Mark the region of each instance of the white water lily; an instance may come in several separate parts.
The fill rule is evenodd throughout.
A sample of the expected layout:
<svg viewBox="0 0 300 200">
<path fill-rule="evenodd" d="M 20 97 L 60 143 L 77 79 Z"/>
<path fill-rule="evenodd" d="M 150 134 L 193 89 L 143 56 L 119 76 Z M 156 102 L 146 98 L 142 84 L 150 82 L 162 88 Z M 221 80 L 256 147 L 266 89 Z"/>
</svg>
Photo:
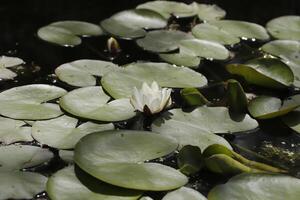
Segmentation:
<svg viewBox="0 0 300 200">
<path fill-rule="evenodd" d="M 135 86 L 134 89 L 133 94 L 130 100 L 131 103 L 135 109 L 139 111 L 144 112 L 147 114 L 153 114 L 161 112 L 164 109 L 168 107 L 172 104 L 171 96 L 171 89 L 165 88 L 160 88 L 156 81 L 152 82 L 151 87 L 146 83 L 144 82 L 141 89 L 139 91 Z"/>
</svg>

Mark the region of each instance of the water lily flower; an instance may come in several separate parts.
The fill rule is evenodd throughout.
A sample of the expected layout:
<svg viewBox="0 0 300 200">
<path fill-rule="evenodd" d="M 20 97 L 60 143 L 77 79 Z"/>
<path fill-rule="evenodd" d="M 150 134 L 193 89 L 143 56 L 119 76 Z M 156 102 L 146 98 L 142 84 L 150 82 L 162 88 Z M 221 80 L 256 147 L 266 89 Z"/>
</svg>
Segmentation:
<svg viewBox="0 0 300 200">
<path fill-rule="evenodd" d="M 109 53 L 116 54 L 120 52 L 121 50 L 120 46 L 118 42 L 115 38 L 111 37 L 107 40 L 107 48 Z"/>
<path fill-rule="evenodd" d="M 135 86 L 134 89 L 133 94 L 130 100 L 131 103 L 135 109 L 141 112 L 143 112 L 147 114 L 153 114 L 161 112 L 164 109 L 168 107 L 172 104 L 171 96 L 171 89 L 165 88 L 160 88 L 157 82 L 153 81 L 155 82 L 152 82 L 151 86 L 144 82 L 141 89 L 139 91 Z"/>
</svg>

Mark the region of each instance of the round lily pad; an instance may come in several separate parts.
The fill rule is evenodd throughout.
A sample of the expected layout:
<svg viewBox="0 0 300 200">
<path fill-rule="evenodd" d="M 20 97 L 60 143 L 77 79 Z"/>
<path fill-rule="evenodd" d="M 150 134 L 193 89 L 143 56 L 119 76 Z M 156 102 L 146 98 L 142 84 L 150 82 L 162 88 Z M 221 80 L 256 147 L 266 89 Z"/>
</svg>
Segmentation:
<svg viewBox="0 0 300 200">
<path fill-rule="evenodd" d="M 64 89 L 54 86 L 47 85 L 43 84 L 35 84 L 31 85 L 28 85 L 16 87 L 2 92 L 0 94 L 0 114 L 4 116 L 16 119 L 38 120 L 54 118 L 63 115 L 57 104 L 51 103 L 45 103 L 48 101 L 56 99 L 67 93 Z"/>
<path fill-rule="evenodd" d="M 195 12 L 198 16 L 200 20 L 208 22 L 211 21 L 219 20 L 225 17 L 227 12 L 218 6 L 214 4 L 200 4 L 196 2 L 191 3 L 193 4 L 189 4 L 194 7 Z"/>
<path fill-rule="evenodd" d="M 134 200 L 138 199 L 141 195 L 143 191 L 137 191 L 120 188 L 104 183 L 85 173 L 77 169 L 74 172 L 74 167 L 70 166 L 59 171 L 50 177 L 47 183 L 47 193 L 52 200 L 69 200 L 70 198 L 74 200 L 90 199 L 97 200 Z M 69 184 L 64 184 L 67 182 Z"/>
<path fill-rule="evenodd" d="M 0 58 L 0 79 L 12 79 L 17 76 L 17 74 L 9 69 L 8 68 L 19 66 L 19 65 L 24 64 L 24 61 L 21 59 L 16 57 L 12 57 L 2 56 Z"/>
<path fill-rule="evenodd" d="M 87 122 L 77 126 L 79 120 L 65 115 L 58 118 L 53 119 L 49 120 L 39 121 L 35 122 L 32 127 L 32 135 L 39 143 L 48 145 L 48 146 L 60 149 L 70 149 L 74 148 L 77 142 L 83 137 L 91 133 L 115 129 L 112 123 L 106 124 L 98 124 L 90 122 Z"/>
<path fill-rule="evenodd" d="M 0 146 L 0 171 L 12 171 L 35 166 L 44 163 L 50 160 L 53 156 L 53 155 L 49 150 L 34 146 L 26 145 L 11 145 L 7 146 Z"/>
<path fill-rule="evenodd" d="M 45 190 L 47 179 L 45 176 L 36 173 L 28 172 L 20 172 L 17 171 L 13 172 L 0 172 L 1 179 L 0 186 L 0 198 L 1 200 L 12 199 L 31 199 L 36 195 L 41 192 Z"/>
<path fill-rule="evenodd" d="M 283 122 L 289 127 L 295 131 L 295 132 L 300 133 L 300 110 L 299 108 L 282 117 Z M 299 105 L 300 101 L 300 94 L 289 97 L 288 99 L 284 101 L 283 105 Z"/>
<path fill-rule="evenodd" d="M 182 187 L 178 189 L 170 192 L 166 195 L 164 196 L 162 200 L 207 200 L 207 198 L 197 191 L 193 189 L 185 187 Z"/>
<path fill-rule="evenodd" d="M 192 30 L 192 34 L 197 38 L 199 39 L 212 41 L 225 45 L 232 45 L 240 42 L 240 41 L 239 37 L 237 37 L 226 31 L 219 28 L 219 27 L 212 25 L 208 23 L 203 23 L 196 25 Z"/>
<path fill-rule="evenodd" d="M 249 102 L 248 109 L 250 113 L 254 118 L 261 119 L 268 119 L 284 115 L 290 112 L 300 106 L 300 103 L 283 106 L 281 101 L 279 98 L 266 96 L 259 96 Z"/>
<path fill-rule="evenodd" d="M 104 93 L 102 87 L 97 86 L 81 88 L 72 91 L 67 94 L 60 99 L 60 105 L 64 110 L 73 115 L 88 119 L 103 121 L 121 121 L 129 119 L 135 116 L 134 108 L 132 106 L 129 99 L 124 98 L 115 100 L 108 102 L 110 99 L 110 97 Z"/>
<path fill-rule="evenodd" d="M 208 199 L 213 200 L 221 200 L 244 199 L 267 200 L 282 200 L 283 197 L 290 200 L 295 200 L 299 199 L 300 191 L 300 180 L 296 178 L 285 175 L 275 174 L 253 173 L 246 173 L 234 177 L 225 184 L 217 186 L 209 192 Z"/>
<path fill-rule="evenodd" d="M 154 30 L 156 31 L 151 31 L 147 33 L 145 37 L 137 40 L 137 44 L 145 50 L 160 53 L 168 52 L 176 50 L 179 48 L 179 44 L 182 40 L 191 39 L 193 38 L 193 36 L 187 33 L 181 31 L 173 30 Z"/>
<path fill-rule="evenodd" d="M 138 9 L 134 10 L 126 10 L 115 14 L 109 18 L 101 21 L 101 27 L 107 32 L 115 36 L 125 39 L 132 39 L 142 37 L 146 35 L 146 29 L 155 29 L 164 28 L 167 24 L 167 20 L 162 16 L 154 11 L 143 9 Z"/>
<path fill-rule="evenodd" d="M 291 70 L 286 64 L 275 58 L 259 58 L 248 61 L 244 64 L 230 64 L 225 67 L 230 73 L 242 76 L 249 84 L 252 84 L 270 88 L 276 88 L 278 89 L 285 88 L 292 85 L 294 78 L 293 72 Z"/>
<path fill-rule="evenodd" d="M 283 16 L 276 18 L 269 21 L 266 26 L 267 29 L 272 36 L 279 39 L 296 40 L 300 40 L 300 16 Z"/>
<path fill-rule="evenodd" d="M 151 1 L 139 5 L 138 4 L 137 9 L 146 9 L 154 11 L 160 14 L 166 18 L 167 19 L 171 17 L 171 15 L 172 15 L 178 18 L 185 17 L 189 17 L 195 15 L 196 15 L 195 10 L 195 9 L 192 5 L 188 5 L 184 3 L 171 1 Z"/>
<path fill-rule="evenodd" d="M 66 63 L 61 65 L 55 69 L 55 73 L 61 81 L 68 83 L 68 84 L 73 86 L 80 87 L 92 86 L 96 85 L 96 81 L 97 81 L 96 77 L 101 77 L 106 73 L 113 71 L 118 70 L 118 66 L 110 62 L 103 61 L 99 60 L 95 60 L 81 59 L 83 60 L 78 60 L 68 63 Z"/>
<path fill-rule="evenodd" d="M 97 133 L 91 134 L 83 138 L 76 146 L 74 160 L 79 167 L 93 176 L 105 182 L 118 186 L 131 189 L 158 191 L 169 190 L 177 188 L 187 183 L 187 178 L 178 171 L 167 166 L 155 163 L 143 163 L 145 161 L 161 157 L 170 153 L 176 149 L 178 144 L 174 139 L 157 134 L 145 131 L 138 131 L 120 130 L 118 131 L 107 131 L 100 134 Z"/>
<path fill-rule="evenodd" d="M 215 20 L 217 21 L 213 21 L 209 22 L 210 24 L 215 26 L 219 28 L 219 29 L 229 33 L 236 37 L 238 37 L 244 39 L 249 39 L 268 40 L 269 36 L 265 28 L 260 25 L 253 23 L 243 21 L 231 20 Z"/>
<path fill-rule="evenodd" d="M 74 163 L 74 151 L 72 150 L 60 150 L 59 152 L 59 156 L 63 161 L 67 163 L 72 164 Z"/>
<path fill-rule="evenodd" d="M 20 141 L 32 141 L 33 139 L 31 135 L 31 127 L 23 126 L 27 124 L 24 121 L 11 119 L 2 117 L 0 117 L 0 142 L 5 144 L 9 144 Z"/>
<path fill-rule="evenodd" d="M 295 77 L 294 82 L 295 87 L 300 87 L 300 42 L 298 41 L 284 40 L 276 40 L 268 43 L 262 46 L 261 49 L 266 52 L 278 57 L 282 59 L 282 61 L 288 65 L 291 69 L 292 70 Z"/>
<path fill-rule="evenodd" d="M 58 21 L 60 22 L 55 22 L 48 25 L 40 28 L 37 33 L 38 37 L 48 42 L 57 44 L 63 46 L 75 46 L 81 44 L 81 38 L 78 36 L 97 36 L 103 34 L 102 29 L 98 26 L 94 24 L 86 22 L 78 21 Z"/>
<path fill-rule="evenodd" d="M 133 91 L 134 87 L 141 88 L 143 82 L 150 84 L 155 81 L 162 87 L 178 88 L 195 87 L 204 87 L 207 83 L 207 79 L 203 75 L 188 68 L 180 67 L 176 67 L 172 65 L 165 63 L 156 63 L 149 62 L 145 63 L 132 63 L 128 65 L 124 69 L 117 71 L 108 73 L 102 77 L 101 82 L 104 88 L 112 97 L 117 98 L 128 98 L 132 96 Z M 188 79 L 185 77 L 189 77 Z"/>
</svg>

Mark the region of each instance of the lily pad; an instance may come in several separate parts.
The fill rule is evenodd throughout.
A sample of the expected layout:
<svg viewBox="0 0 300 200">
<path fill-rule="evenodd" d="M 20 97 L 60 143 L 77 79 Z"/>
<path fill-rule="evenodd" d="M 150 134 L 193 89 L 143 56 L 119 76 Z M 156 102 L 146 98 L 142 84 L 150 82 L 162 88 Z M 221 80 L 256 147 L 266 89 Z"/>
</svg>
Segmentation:
<svg viewBox="0 0 300 200">
<path fill-rule="evenodd" d="M 171 1 L 151 1 L 139 5 L 138 4 L 137 9 L 146 9 L 154 11 L 160 14 L 165 18 L 167 19 L 171 17 L 171 15 L 175 16 L 177 18 L 188 17 L 193 16 L 197 13 L 195 13 L 195 9 L 192 5 L 188 5 L 184 3 Z"/>
<path fill-rule="evenodd" d="M 233 45 L 240 42 L 240 41 L 239 37 L 232 35 L 231 33 L 221 29 L 219 27 L 212 25 L 208 23 L 203 23 L 196 25 L 192 30 L 192 34 L 198 39 L 213 41 L 224 45 Z"/>
<path fill-rule="evenodd" d="M 144 37 L 147 33 L 145 29 L 157 29 L 164 28 L 167 24 L 167 20 L 157 13 L 153 11 L 144 9 L 137 9 L 135 10 L 126 10 L 115 14 L 109 18 L 101 21 L 101 27 L 107 32 L 115 36 L 125 39 L 132 39 L 142 37 Z"/>
<path fill-rule="evenodd" d="M 75 46 L 81 44 L 81 38 L 78 36 L 97 36 L 103 34 L 102 29 L 98 26 L 94 24 L 86 22 L 78 21 L 58 21 L 60 22 L 55 22 L 43 27 L 38 30 L 37 34 L 39 38 L 48 42 L 57 44 L 63 46 Z"/>
<path fill-rule="evenodd" d="M 23 121 L 0 117 L 0 142 L 4 143 L 5 144 L 9 144 L 20 141 L 32 141 L 33 139 L 31 135 L 31 127 L 29 127 L 23 126 L 27 124 Z"/>
<path fill-rule="evenodd" d="M 247 109 L 248 101 L 245 93 L 243 88 L 239 82 L 233 79 L 231 79 L 227 81 L 227 100 L 228 106 L 230 111 L 234 113 L 245 113 Z"/>
<path fill-rule="evenodd" d="M 136 41 L 139 46 L 145 50 L 146 50 L 158 53 L 164 53 L 172 51 L 179 49 L 179 43 L 184 40 L 193 38 L 193 36 L 187 33 L 181 31 L 173 30 L 154 30 L 156 31 L 152 31 L 148 32 L 144 38 L 139 39 Z"/>
<path fill-rule="evenodd" d="M 12 199 L 31 199 L 36 195 L 41 192 L 45 190 L 47 179 L 45 176 L 36 173 L 28 172 L 20 172 L 17 171 L 13 172 L 0 172 L 1 179 L 0 186 L 0 198 L 1 200 Z"/>
<path fill-rule="evenodd" d="M 68 63 L 61 65 L 55 69 L 55 73 L 61 81 L 65 82 L 70 85 L 74 86 L 79 87 L 93 86 L 96 85 L 97 78 L 95 77 L 101 77 L 108 72 L 118 70 L 118 66 L 110 62 L 103 61 L 99 60 L 95 60 L 81 59 L 83 60 L 78 60 Z"/>
<path fill-rule="evenodd" d="M 6 90 L 0 93 L 0 113 L 1 115 L 15 119 L 37 120 L 54 118 L 63 115 L 57 104 L 51 103 L 45 103 L 48 101 L 56 99 L 60 97 L 66 93 L 64 89 L 54 86 L 42 84 L 34 84 L 32 85 L 28 85 L 16 87 L 12 88 L 13 89 Z"/>
<path fill-rule="evenodd" d="M 35 122 L 32 127 L 32 135 L 39 143 L 49 145 L 47 146 L 53 147 L 59 149 L 73 149 L 78 141 L 83 137 L 91 133 L 115 129 L 112 123 L 106 124 L 98 124 L 90 122 L 87 122 L 77 126 L 79 120 L 65 115 L 58 118 L 53 119 L 49 120 L 39 121 Z"/>
<path fill-rule="evenodd" d="M 219 20 L 225 17 L 227 12 L 218 6 L 214 4 L 200 4 L 196 2 L 191 3 L 193 4 L 189 4 L 194 7 L 194 9 L 200 20 L 207 22 L 212 21 Z"/>
<path fill-rule="evenodd" d="M 300 16 L 283 16 L 276 18 L 269 21 L 266 26 L 267 29 L 272 36 L 279 39 L 296 40 L 300 40 Z"/>
<path fill-rule="evenodd" d="M 156 63 L 148 62 L 146 63 L 132 63 L 128 65 L 122 70 L 111 72 L 103 76 L 101 80 L 102 85 L 107 92 L 114 98 L 128 98 L 132 95 L 134 87 L 141 88 L 143 82 L 150 84 L 155 81 L 162 87 L 178 88 L 195 87 L 204 87 L 207 83 L 207 79 L 203 75 L 188 68 L 182 67 L 176 67 L 166 63 Z M 189 77 L 188 79 L 185 77 Z"/>
<path fill-rule="evenodd" d="M 104 183 L 77 169 L 74 172 L 74 166 L 70 166 L 59 171 L 50 177 L 47 183 L 47 193 L 52 200 L 69 200 L 70 198 L 74 200 L 90 199 L 97 200 L 134 200 L 138 199 L 141 195 L 143 191 L 137 191 L 120 188 Z M 64 184 L 67 182 L 69 184 Z"/>
<path fill-rule="evenodd" d="M 259 58 L 248 61 L 244 64 L 230 64 L 225 67 L 230 73 L 242 76 L 248 83 L 265 87 L 279 89 L 285 88 L 292 85 L 294 78 L 293 72 L 291 70 L 286 64 L 277 59 L 273 58 Z"/>
<path fill-rule="evenodd" d="M 300 133 L 300 110 L 299 108 L 282 117 L 283 122 L 289 127 L 293 130 L 298 133 Z M 295 95 L 291 97 L 289 97 L 286 101 L 285 100 L 283 105 L 291 105 L 296 104 L 296 105 L 300 103 L 300 95 Z"/>
<path fill-rule="evenodd" d="M 280 99 L 275 97 L 264 96 L 260 96 L 249 102 L 248 109 L 250 113 L 254 118 L 261 119 L 268 119 L 281 116 L 286 114 L 292 111 L 300 106 L 300 102 L 298 103 L 282 106 L 282 103 Z"/>
<path fill-rule="evenodd" d="M 185 187 L 182 187 L 178 189 L 170 192 L 166 195 L 164 196 L 162 200 L 207 200 L 207 198 L 197 191 L 193 189 Z"/>
<path fill-rule="evenodd" d="M 213 200 L 221 200 L 244 199 L 267 200 L 282 200 L 283 197 L 290 200 L 298 200 L 300 193 L 300 180 L 289 176 L 277 174 L 266 174 L 262 173 L 254 174 L 250 173 L 246 173 L 234 177 L 225 184 L 217 186 L 209 192 L 208 199 Z"/>
<path fill-rule="evenodd" d="M 120 130 L 118 131 L 109 131 L 91 134 L 85 137 L 76 145 L 75 152 L 75 162 L 79 167 L 93 176 L 105 182 L 118 186 L 131 189 L 158 191 L 169 190 L 177 188 L 187 183 L 187 178 L 178 171 L 167 166 L 155 163 L 143 163 L 145 161 L 161 157 L 170 153 L 177 148 L 177 143 L 174 139 L 146 131 L 138 131 Z"/>
<path fill-rule="evenodd" d="M 244 21 L 232 20 L 215 20 L 217 21 L 213 21 L 209 22 L 210 24 L 219 28 L 219 29 L 229 33 L 236 37 L 238 37 L 244 39 L 250 39 L 267 40 L 270 38 L 265 28 L 260 25 L 257 24 Z"/>
<path fill-rule="evenodd" d="M 231 149 L 231 147 L 227 141 L 223 138 L 212 133 L 222 133 L 229 134 L 237 132 L 242 132 L 252 130 L 258 127 L 258 123 L 253 119 L 246 114 L 242 120 L 235 121 L 230 117 L 228 109 L 224 107 L 200 107 L 189 113 L 183 111 L 180 109 L 173 109 L 164 113 L 157 119 L 153 122 L 152 126 L 152 130 L 161 134 L 167 135 L 175 138 L 179 143 L 181 147 L 187 145 L 191 145 L 200 147 L 200 149 L 204 149 L 212 144 L 221 144 Z"/>
<path fill-rule="evenodd" d="M 70 150 L 60 150 L 59 152 L 59 156 L 63 161 L 67 163 L 72 164 L 74 163 L 74 151 Z"/>
<path fill-rule="evenodd" d="M 276 40 L 268 43 L 262 46 L 261 49 L 266 52 L 278 57 L 282 59 L 282 61 L 288 65 L 291 69 L 293 72 L 295 77 L 294 82 L 295 87 L 300 87 L 300 43 L 299 41 L 283 40 Z"/>
<path fill-rule="evenodd" d="M 0 58 L 0 79 L 4 79 L 4 80 L 8 79 L 12 79 L 17 76 L 17 74 L 9 69 L 7 68 L 15 67 L 25 63 L 22 59 L 16 57 L 12 57 L 2 56 Z"/>
<path fill-rule="evenodd" d="M 0 146 L 0 171 L 12 171 L 30 167 L 33 167 L 49 161 L 53 156 L 53 155 L 49 150 L 34 146 L 26 145 L 11 145 L 7 146 Z"/>
<path fill-rule="evenodd" d="M 124 98 L 115 100 L 108 102 L 110 99 L 110 97 L 104 93 L 102 87 L 98 86 L 94 86 L 90 87 L 80 88 L 70 92 L 64 96 L 60 100 L 60 105 L 64 110 L 73 115 L 88 119 L 103 121 L 120 121 L 129 119 L 135 116 L 134 108 L 132 106 L 129 99 Z"/>
</svg>

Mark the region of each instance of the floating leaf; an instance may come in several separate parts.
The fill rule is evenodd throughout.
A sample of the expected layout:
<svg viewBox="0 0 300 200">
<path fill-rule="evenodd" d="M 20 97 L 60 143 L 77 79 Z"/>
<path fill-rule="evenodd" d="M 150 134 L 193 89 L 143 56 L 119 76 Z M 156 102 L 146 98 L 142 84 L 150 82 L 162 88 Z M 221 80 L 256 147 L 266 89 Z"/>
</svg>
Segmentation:
<svg viewBox="0 0 300 200">
<path fill-rule="evenodd" d="M 164 53 L 176 50 L 179 48 L 179 43 L 184 40 L 193 38 L 193 36 L 187 33 L 181 31 L 173 30 L 157 30 L 155 31 L 151 31 L 147 33 L 145 37 L 137 40 L 137 44 L 145 50 L 146 50 L 158 53 Z"/>
<path fill-rule="evenodd" d="M 0 117 L 0 142 L 4 143 L 5 144 L 9 144 L 20 141 L 32 141 L 33 139 L 31 135 L 31 127 L 23 127 L 26 123 L 23 121 Z"/>
<path fill-rule="evenodd" d="M 285 124 L 293 130 L 298 133 L 300 133 L 300 112 L 299 108 L 295 110 L 284 116 L 283 117 L 282 119 Z M 299 105 L 300 101 L 300 95 L 295 95 L 291 97 L 284 101 L 283 106 L 298 105 Z"/>
<path fill-rule="evenodd" d="M 257 97 L 249 102 L 248 109 L 250 113 L 254 118 L 263 119 L 268 119 L 278 117 L 286 114 L 290 112 L 300 106 L 300 102 L 298 103 L 282 106 L 282 103 L 280 99 L 275 97 L 263 96 L 261 96 Z"/>
<path fill-rule="evenodd" d="M 162 200 L 207 200 L 207 198 L 197 191 L 193 189 L 185 187 L 182 187 L 178 189 L 170 192 L 166 195 L 164 196 Z"/>
<path fill-rule="evenodd" d="M 74 200 L 92 199 L 95 200 L 134 200 L 138 199 L 141 195 L 142 191 L 127 190 L 125 189 L 116 187 L 102 182 L 79 170 L 75 169 L 75 172 L 73 166 L 71 166 L 60 170 L 50 177 L 47 183 L 47 193 L 52 200 L 69 200 L 70 198 Z M 64 184 L 67 182 L 69 184 Z"/>
<path fill-rule="evenodd" d="M 170 167 L 155 163 L 143 163 L 144 161 L 154 159 L 169 154 L 177 148 L 177 144 L 175 140 L 164 136 L 144 131 L 118 130 L 120 131 L 109 131 L 91 134 L 85 137 L 76 145 L 75 152 L 75 161 L 78 166 L 93 176 L 105 182 L 118 186 L 126 188 L 142 190 L 159 191 L 175 189 L 187 183 L 187 178 L 178 171 Z"/>
<path fill-rule="evenodd" d="M 117 65 L 113 64 L 114 63 L 99 60 L 95 60 L 81 59 L 83 60 L 78 60 L 68 63 L 61 65 L 55 69 L 55 72 L 59 79 L 64 82 L 68 83 L 70 85 L 80 87 L 92 86 L 96 85 L 97 81 L 96 77 L 101 77 L 108 72 L 118 70 L 118 69 Z"/>
<path fill-rule="evenodd" d="M 250 84 L 252 84 L 270 88 L 281 89 L 289 86 L 293 83 L 294 79 L 293 73 L 289 67 L 285 64 L 279 60 L 274 58 L 259 58 L 248 61 L 244 64 L 230 64 L 225 67 L 232 74 L 240 75 Z"/>
<path fill-rule="evenodd" d="M 36 173 L 28 172 L 20 172 L 17 171 L 13 172 L 0 172 L 1 181 L 0 184 L 0 198 L 1 200 L 12 199 L 32 199 L 36 195 L 44 190 L 46 186 L 47 178 L 44 176 Z"/>
<path fill-rule="evenodd" d="M 129 119 L 135 116 L 134 109 L 130 103 L 129 99 L 119 99 L 108 102 L 110 97 L 104 93 L 102 87 L 98 86 L 91 87 L 87 87 L 76 89 L 70 92 L 66 95 L 61 98 L 60 102 L 60 106 L 66 111 L 73 115 L 88 119 L 103 121 L 120 121 Z"/>
<path fill-rule="evenodd" d="M 72 164 L 74 163 L 74 151 L 68 150 L 60 150 L 59 152 L 59 156 L 63 161 L 67 163 Z"/>
<path fill-rule="evenodd" d="M 63 89 L 55 86 L 46 85 L 42 84 L 34 84 L 32 85 L 28 85 L 16 87 L 2 92 L 0 94 L 0 114 L 10 118 L 19 119 L 37 120 L 42 119 L 47 119 L 57 117 L 63 114 L 62 113 L 57 104 L 51 103 L 45 103 L 45 102 L 56 99 L 65 94 L 67 92 Z"/>
<path fill-rule="evenodd" d="M 214 4 L 210 5 L 211 4 L 200 4 L 196 2 L 194 2 L 190 5 L 194 7 L 194 9 L 198 16 L 200 20 L 205 21 L 212 21 L 221 19 L 225 17 L 226 13 L 227 12 L 218 6 Z"/>
<path fill-rule="evenodd" d="M 134 87 L 141 88 L 143 82 L 150 84 L 155 81 L 162 87 L 178 88 L 195 87 L 202 87 L 207 84 L 207 79 L 203 75 L 192 70 L 188 68 L 176 67 L 166 63 L 156 63 L 149 62 L 145 63 L 132 63 L 128 65 L 122 70 L 111 72 L 107 74 L 102 77 L 101 82 L 103 87 L 112 97 L 117 98 L 128 98 L 132 95 Z M 188 79 L 185 77 L 189 77 Z"/>
<path fill-rule="evenodd" d="M 55 22 L 43 27 L 39 29 L 37 33 L 39 38 L 48 42 L 54 43 L 63 46 L 75 46 L 81 44 L 81 38 L 78 36 L 97 36 L 103 34 L 103 33 L 100 27 L 94 24 L 88 23 L 89 22 L 75 21 L 58 21 L 60 22 Z"/>
<path fill-rule="evenodd" d="M 266 44 L 261 47 L 262 50 L 275 56 L 277 56 L 282 59 L 282 61 L 288 65 L 291 69 L 292 70 L 295 77 L 294 82 L 295 87 L 300 87 L 300 43 L 299 41 L 283 40 L 276 40 L 270 42 Z"/>
<path fill-rule="evenodd" d="M 26 145 L 11 145 L 7 146 L 0 146 L 0 171 L 12 171 L 35 166 L 44 163 L 50 160 L 53 156 L 53 155 L 49 150 L 34 146 Z"/>
<path fill-rule="evenodd" d="M 276 18 L 269 21 L 266 26 L 267 29 L 272 36 L 279 39 L 298 40 L 300 40 L 300 16 L 283 16 Z"/>
<path fill-rule="evenodd" d="M 190 106 L 202 106 L 210 103 L 209 102 L 203 95 L 202 95 L 198 89 L 194 88 L 185 88 L 180 91 L 180 94 L 185 103 Z"/>
<path fill-rule="evenodd" d="M 260 25 L 257 24 L 244 21 L 230 20 L 218 20 L 209 22 L 212 25 L 217 27 L 221 30 L 229 33 L 236 37 L 238 37 L 244 39 L 251 39 L 268 40 L 269 36 L 265 28 Z"/>
<path fill-rule="evenodd" d="M 87 122 L 77 126 L 78 120 L 69 116 L 63 115 L 61 117 L 49 120 L 35 122 L 32 127 L 32 135 L 39 143 L 49 145 L 47 146 L 53 147 L 59 149 L 73 149 L 78 141 L 83 137 L 91 133 L 114 129 L 113 124 L 98 124 L 90 122 Z"/>
<path fill-rule="evenodd" d="M 202 168 L 203 164 L 201 149 L 199 147 L 195 146 L 194 146 L 189 145 L 182 147 L 177 156 L 177 163 L 179 168 L 181 172 L 187 175 L 189 175 L 197 173 Z"/>
<path fill-rule="evenodd" d="M 283 197 L 290 200 L 298 200 L 300 193 L 300 180 L 289 176 L 276 174 L 263 174 L 265 173 L 251 174 L 246 173 L 234 177 L 225 184 L 217 186 L 209 192 L 208 199 L 213 200 L 221 200 L 244 199 L 267 200 L 282 200 Z"/>
<path fill-rule="evenodd" d="M 233 79 L 231 79 L 227 81 L 227 97 L 229 109 L 231 112 L 238 113 L 243 113 L 246 111 L 248 102 L 247 98 L 242 86 L 241 86 L 239 82 Z"/>
<path fill-rule="evenodd" d="M 195 15 L 195 9 L 192 5 L 188 5 L 184 3 L 179 2 L 167 1 L 151 1 L 139 5 L 138 4 L 137 9 L 145 9 L 154 11 L 160 14 L 165 18 L 167 19 L 171 17 L 171 15 L 173 15 L 177 18 L 185 17 L 189 17 Z"/>
<path fill-rule="evenodd" d="M 159 14 L 150 10 L 142 9 L 137 9 L 135 10 L 126 10 L 115 14 L 109 18 L 102 21 L 101 26 L 104 30 L 113 35 L 125 39 L 132 39 L 142 37 L 144 37 L 147 33 L 145 29 L 156 29 L 163 28 L 167 25 L 167 21 Z"/>
<path fill-rule="evenodd" d="M 232 45 L 240 42 L 240 41 L 239 37 L 237 37 L 231 34 L 231 33 L 221 29 L 219 27 L 212 25 L 208 23 L 203 23 L 196 25 L 192 30 L 192 34 L 197 38 L 199 39 L 212 41 L 225 45 Z"/>
<path fill-rule="evenodd" d="M 12 79 L 17 76 L 17 74 L 9 69 L 6 68 L 9 68 L 18 66 L 25 63 L 24 62 L 22 59 L 16 57 L 12 57 L 2 56 L 0 58 L 0 79 Z"/>
</svg>

